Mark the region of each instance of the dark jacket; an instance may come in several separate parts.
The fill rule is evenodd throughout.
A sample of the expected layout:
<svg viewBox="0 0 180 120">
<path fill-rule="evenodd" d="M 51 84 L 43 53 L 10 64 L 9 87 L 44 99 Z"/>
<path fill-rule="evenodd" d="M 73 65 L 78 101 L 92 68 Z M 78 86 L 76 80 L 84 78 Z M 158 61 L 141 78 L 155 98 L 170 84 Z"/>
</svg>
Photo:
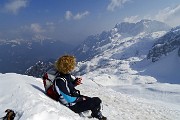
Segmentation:
<svg viewBox="0 0 180 120">
<path fill-rule="evenodd" d="M 76 84 L 75 86 L 75 79 L 76 81 L 75 77 L 74 77 L 70 74 L 60 74 L 60 73 L 56 76 L 55 81 L 55 88 L 58 94 L 60 95 L 59 100 L 60 102 L 66 106 L 71 106 L 75 105 L 79 100 L 80 102 L 82 98 L 78 89 L 77 91 L 75 88 Z"/>
</svg>

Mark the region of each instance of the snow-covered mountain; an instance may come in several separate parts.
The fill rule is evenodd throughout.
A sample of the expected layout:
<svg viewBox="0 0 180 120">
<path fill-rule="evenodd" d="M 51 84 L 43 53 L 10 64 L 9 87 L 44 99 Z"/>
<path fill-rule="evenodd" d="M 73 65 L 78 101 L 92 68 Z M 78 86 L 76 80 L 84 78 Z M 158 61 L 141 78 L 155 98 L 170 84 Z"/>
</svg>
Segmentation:
<svg viewBox="0 0 180 120">
<path fill-rule="evenodd" d="M 45 72 L 52 68 L 53 68 L 54 64 L 53 62 L 55 61 L 50 62 L 46 62 L 38 61 L 36 64 L 30 67 L 25 71 L 25 75 L 33 76 L 34 77 L 41 78 Z"/>
<path fill-rule="evenodd" d="M 0 67 L 0 72 L 2 73 L 9 72 L 24 73 L 26 69 L 33 65 L 40 60 L 44 61 L 48 61 L 52 59 L 55 59 L 66 52 L 67 53 L 72 49 L 69 49 L 74 47 L 70 46 L 72 45 L 66 44 L 58 40 L 55 40 L 49 39 L 41 41 L 39 40 L 28 40 L 20 39 L 16 39 L 14 40 L 0 40 Z"/>
<path fill-rule="evenodd" d="M 75 72 L 80 75 L 86 75 L 94 79 L 98 79 L 100 75 L 105 76 L 107 81 L 111 81 L 111 78 L 116 78 L 117 81 L 111 83 L 114 85 L 131 84 L 144 83 L 155 83 L 156 81 L 161 82 L 178 83 L 178 77 L 177 72 L 169 72 L 169 75 L 165 72 L 160 74 L 165 76 L 166 73 L 166 78 L 162 77 L 159 80 L 156 76 L 158 75 L 152 75 L 153 71 L 156 71 L 156 67 L 150 72 L 145 74 L 143 72 L 146 68 L 148 63 L 154 65 L 149 61 L 147 60 L 147 56 L 152 47 L 164 38 L 168 38 L 165 36 L 172 36 L 173 40 L 178 37 L 178 27 L 171 30 L 166 24 L 157 21 L 145 20 L 141 20 L 140 22 L 134 23 L 122 23 L 118 24 L 111 30 L 107 32 L 103 32 L 99 35 L 90 36 L 80 45 L 76 51 L 76 56 L 80 61 L 79 56 L 83 60 L 88 60 L 86 61 L 77 63 L 79 64 Z M 167 76 L 176 76 L 174 80 L 170 80 L 170 77 Z M 136 34 L 131 32 L 130 30 L 136 31 Z M 172 67 L 179 63 L 178 60 Z M 165 62 L 170 62 L 174 60 L 169 60 Z M 31 70 L 32 66 L 28 71 L 35 71 Z M 158 71 L 162 71 L 159 68 Z M 93 74 L 97 72 L 99 74 Z M 174 71 L 177 71 L 176 68 Z M 175 35 L 177 37 L 173 37 Z M 41 67 L 40 70 L 41 72 Z M 154 72 L 157 73 L 159 72 Z"/>
<path fill-rule="evenodd" d="M 140 74 L 143 75 L 147 75 L 155 77 L 159 82 L 165 82 L 177 84 L 180 84 L 180 76 L 179 72 L 180 64 L 180 26 L 174 28 L 167 33 L 163 36 L 158 39 L 157 40 L 152 47 L 149 52 L 146 59 L 139 62 L 136 65 L 132 66 L 132 67 L 139 71 Z"/>
<path fill-rule="evenodd" d="M 180 98 L 180 85 L 162 84 L 150 84 L 145 86 L 146 89 L 142 89 L 138 86 L 135 86 L 142 92 L 141 96 L 147 96 L 147 95 L 151 96 L 146 99 L 138 97 L 135 97 L 117 92 L 115 92 L 119 90 L 124 88 L 122 87 L 119 88 L 115 87 L 111 89 L 104 86 L 98 86 L 95 82 L 90 79 L 83 77 L 83 84 L 77 87 L 81 92 L 82 94 L 90 96 L 97 96 L 101 98 L 103 102 L 102 113 L 110 120 L 180 120 L 180 112 L 179 108 L 180 106 L 179 102 Z M 5 74 L 0 74 L 0 116 L 4 117 L 6 109 L 11 109 L 15 111 L 16 115 L 15 120 L 90 120 L 87 118 L 85 119 L 80 117 L 66 107 L 55 101 L 54 101 L 45 95 L 42 80 L 38 78 L 34 78 L 29 76 L 12 73 Z M 100 82 L 100 84 L 107 83 L 106 79 L 102 78 L 98 80 L 105 82 Z M 129 91 L 133 90 L 134 88 L 129 89 Z M 135 91 L 131 93 L 137 93 Z M 95 118 L 91 120 L 96 120 Z"/>
<path fill-rule="evenodd" d="M 171 52 L 176 49 L 179 49 L 178 52 L 179 57 L 180 55 L 180 26 L 179 26 L 175 28 L 174 28 L 163 36 L 158 39 L 155 43 L 152 48 L 149 52 L 147 58 L 152 60 L 152 62 L 154 62 L 158 60 L 159 60 L 160 57 L 164 55 L 167 56 L 167 54 Z"/>
<path fill-rule="evenodd" d="M 157 81 L 155 78 L 152 82 L 152 79 L 149 80 L 148 77 L 141 76 L 141 80 L 139 76 L 138 79 L 134 80 L 138 75 L 138 72 L 131 67 L 131 65 L 136 63 L 138 61 L 145 59 L 149 51 L 157 39 L 165 34 L 169 29 L 169 27 L 161 22 L 148 20 L 141 20 L 140 22 L 136 23 L 122 23 L 118 25 L 114 28 L 108 32 L 103 32 L 99 35 L 96 36 L 97 39 L 93 39 L 96 38 L 91 36 L 92 39 L 87 39 L 81 46 L 77 51 L 81 55 L 85 54 L 86 55 L 90 58 L 92 58 L 88 61 L 82 62 L 79 63 L 79 66 L 77 70 L 80 75 L 86 74 L 90 74 L 93 75 L 93 73 L 98 72 L 100 76 L 101 75 L 105 75 L 107 78 L 107 80 L 111 80 L 111 77 L 117 77 L 117 80 L 119 84 L 125 83 L 128 84 L 138 83 L 142 81 L 144 81 L 144 83 L 151 83 Z M 135 31 L 139 31 L 138 33 L 134 34 L 128 33 L 132 28 Z M 124 28 L 123 29 L 127 28 L 126 33 L 125 30 L 120 29 Z M 128 73 L 129 78 L 126 78 Z M 95 79 L 98 76 L 94 76 Z M 130 27 L 127 26 L 129 25 Z M 160 27 L 158 28 L 155 27 Z M 112 76 L 110 77 L 107 76 Z"/>
<path fill-rule="evenodd" d="M 167 31 L 171 28 L 169 26 L 164 23 L 158 21 L 152 20 L 141 20 L 140 22 L 134 23 L 123 22 L 119 24 L 116 24 L 114 28 L 109 31 L 103 31 L 101 34 L 89 36 L 82 44 L 77 47 L 74 51 L 75 57 L 76 55 L 79 61 L 80 61 L 93 58 L 94 56 L 99 54 L 108 49 L 111 49 L 115 47 L 118 47 L 118 44 L 123 44 L 123 39 L 132 39 L 133 36 L 135 40 L 136 39 L 144 39 L 145 42 L 145 39 L 154 39 L 154 37 L 160 37 L 160 36 L 163 31 Z"/>
<path fill-rule="evenodd" d="M 86 39 L 84 43 L 82 43 L 76 51 L 78 59 L 78 61 L 80 56 L 84 60 L 86 59 L 87 61 L 77 63 L 79 64 L 75 72 L 80 75 L 84 75 L 93 79 L 99 79 L 99 75 L 104 76 L 107 81 L 111 81 L 111 78 L 116 78 L 116 81 L 111 83 L 114 85 L 130 84 L 132 85 L 142 83 L 153 83 L 157 82 L 176 83 L 180 83 L 179 78 L 180 76 L 178 72 L 179 62 L 180 64 L 178 54 L 180 54 L 180 50 L 173 51 L 176 52 L 169 55 L 167 54 L 179 47 L 179 27 L 174 28 L 170 30 L 166 24 L 157 21 L 145 20 L 141 20 L 140 22 L 134 23 L 124 23 L 118 24 L 111 30 L 107 32 L 103 32 L 99 35 L 91 36 Z M 150 59 L 160 59 L 158 58 L 163 55 L 167 55 L 166 59 L 161 61 L 157 63 L 152 63 Z M 134 33 L 130 32 L 132 29 L 140 32 Z M 35 71 L 30 69 L 29 69 L 29 71 Z M 170 62 L 172 64 L 166 64 Z"/>
<path fill-rule="evenodd" d="M 114 32 L 114 36 L 108 38 L 109 42 L 101 46 L 89 48 L 87 51 L 91 50 L 95 50 L 94 53 L 88 61 L 79 62 L 76 71 L 76 73 L 85 77 L 86 78 L 96 82 L 100 86 L 102 85 L 124 94 L 130 95 L 141 98 L 145 98 L 151 100 L 155 100 L 169 101 L 166 99 L 160 99 L 159 96 L 165 96 L 169 91 L 165 89 L 172 89 L 170 88 L 165 88 L 163 83 L 168 84 L 166 83 L 177 84 L 178 87 L 180 83 L 179 77 L 180 78 L 179 70 L 180 66 L 179 47 L 179 27 L 170 30 L 169 32 L 167 31 L 142 32 L 134 36 L 125 34 L 127 35 L 125 36 L 117 32 Z M 155 45 L 160 44 L 164 45 L 168 45 L 167 49 L 168 49 L 165 53 L 161 50 L 161 46 L 159 50 L 162 54 L 161 56 L 164 54 L 167 56 L 160 57 L 159 61 L 154 62 L 153 63 L 151 59 L 147 59 L 150 50 L 152 51 Z M 161 88 L 165 91 L 157 90 L 156 88 Z M 158 91 L 159 95 L 155 94 Z M 97 44 L 102 42 L 96 42 Z M 155 85 L 155 88 L 151 87 Z M 114 31 L 115 29 L 110 30 Z M 173 92 L 170 93 L 174 94 Z M 161 95 L 159 94 L 164 93 Z"/>
<path fill-rule="evenodd" d="M 166 24 L 155 20 L 149 20 L 146 19 L 142 20 L 136 23 L 133 23 L 123 22 L 119 24 L 116 24 L 115 27 L 116 28 L 118 33 L 122 34 L 125 33 L 123 34 L 128 34 L 134 36 L 142 32 L 150 33 L 154 32 L 159 31 L 169 30 L 170 27 Z"/>
</svg>

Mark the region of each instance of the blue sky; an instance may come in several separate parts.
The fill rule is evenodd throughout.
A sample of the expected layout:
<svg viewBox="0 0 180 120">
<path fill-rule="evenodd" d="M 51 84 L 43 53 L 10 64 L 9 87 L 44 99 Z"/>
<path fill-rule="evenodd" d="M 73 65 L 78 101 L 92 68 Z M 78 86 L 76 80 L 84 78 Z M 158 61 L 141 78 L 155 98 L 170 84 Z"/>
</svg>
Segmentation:
<svg viewBox="0 0 180 120">
<path fill-rule="evenodd" d="M 180 0 L 0 0 L 0 40 L 23 39 L 52 39 L 59 40 L 76 45 L 83 41 L 87 36 L 100 33 L 104 30 L 109 30 L 115 26 L 115 24 L 122 22 L 136 22 L 142 19 L 149 19 L 158 20 L 166 23 L 174 27 L 175 26 L 180 25 Z"/>
</svg>

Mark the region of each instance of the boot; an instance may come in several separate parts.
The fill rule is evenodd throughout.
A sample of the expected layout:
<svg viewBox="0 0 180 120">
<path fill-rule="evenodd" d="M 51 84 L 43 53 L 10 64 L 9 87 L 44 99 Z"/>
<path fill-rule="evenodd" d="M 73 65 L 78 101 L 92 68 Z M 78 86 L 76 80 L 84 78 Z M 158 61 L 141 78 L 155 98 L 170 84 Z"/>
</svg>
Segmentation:
<svg viewBox="0 0 180 120">
<path fill-rule="evenodd" d="M 100 118 L 97 119 L 101 120 L 107 120 L 107 118 L 103 116 Z"/>
<path fill-rule="evenodd" d="M 100 111 L 95 115 L 91 114 L 91 116 L 98 119 L 99 120 L 107 120 L 107 118 L 103 116 L 101 112 Z"/>
</svg>

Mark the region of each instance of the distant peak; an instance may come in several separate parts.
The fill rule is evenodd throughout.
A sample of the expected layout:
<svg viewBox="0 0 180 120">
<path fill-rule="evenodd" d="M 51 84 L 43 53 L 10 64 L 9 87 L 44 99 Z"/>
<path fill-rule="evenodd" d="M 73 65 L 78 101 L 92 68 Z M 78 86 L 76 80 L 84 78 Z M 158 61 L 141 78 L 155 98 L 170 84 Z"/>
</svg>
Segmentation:
<svg viewBox="0 0 180 120">
<path fill-rule="evenodd" d="M 171 27 L 164 23 L 159 21 L 146 19 L 143 19 L 138 22 L 134 23 L 125 22 L 122 22 L 118 24 L 116 24 L 114 28 L 116 28 L 117 29 L 119 33 L 124 33 L 134 35 L 136 35 L 142 32 L 146 32 L 148 33 L 160 31 L 165 31 L 170 30 Z"/>
<path fill-rule="evenodd" d="M 151 22 L 155 20 L 143 19 L 139 21 L 142 22 Z"/>
</svg>

